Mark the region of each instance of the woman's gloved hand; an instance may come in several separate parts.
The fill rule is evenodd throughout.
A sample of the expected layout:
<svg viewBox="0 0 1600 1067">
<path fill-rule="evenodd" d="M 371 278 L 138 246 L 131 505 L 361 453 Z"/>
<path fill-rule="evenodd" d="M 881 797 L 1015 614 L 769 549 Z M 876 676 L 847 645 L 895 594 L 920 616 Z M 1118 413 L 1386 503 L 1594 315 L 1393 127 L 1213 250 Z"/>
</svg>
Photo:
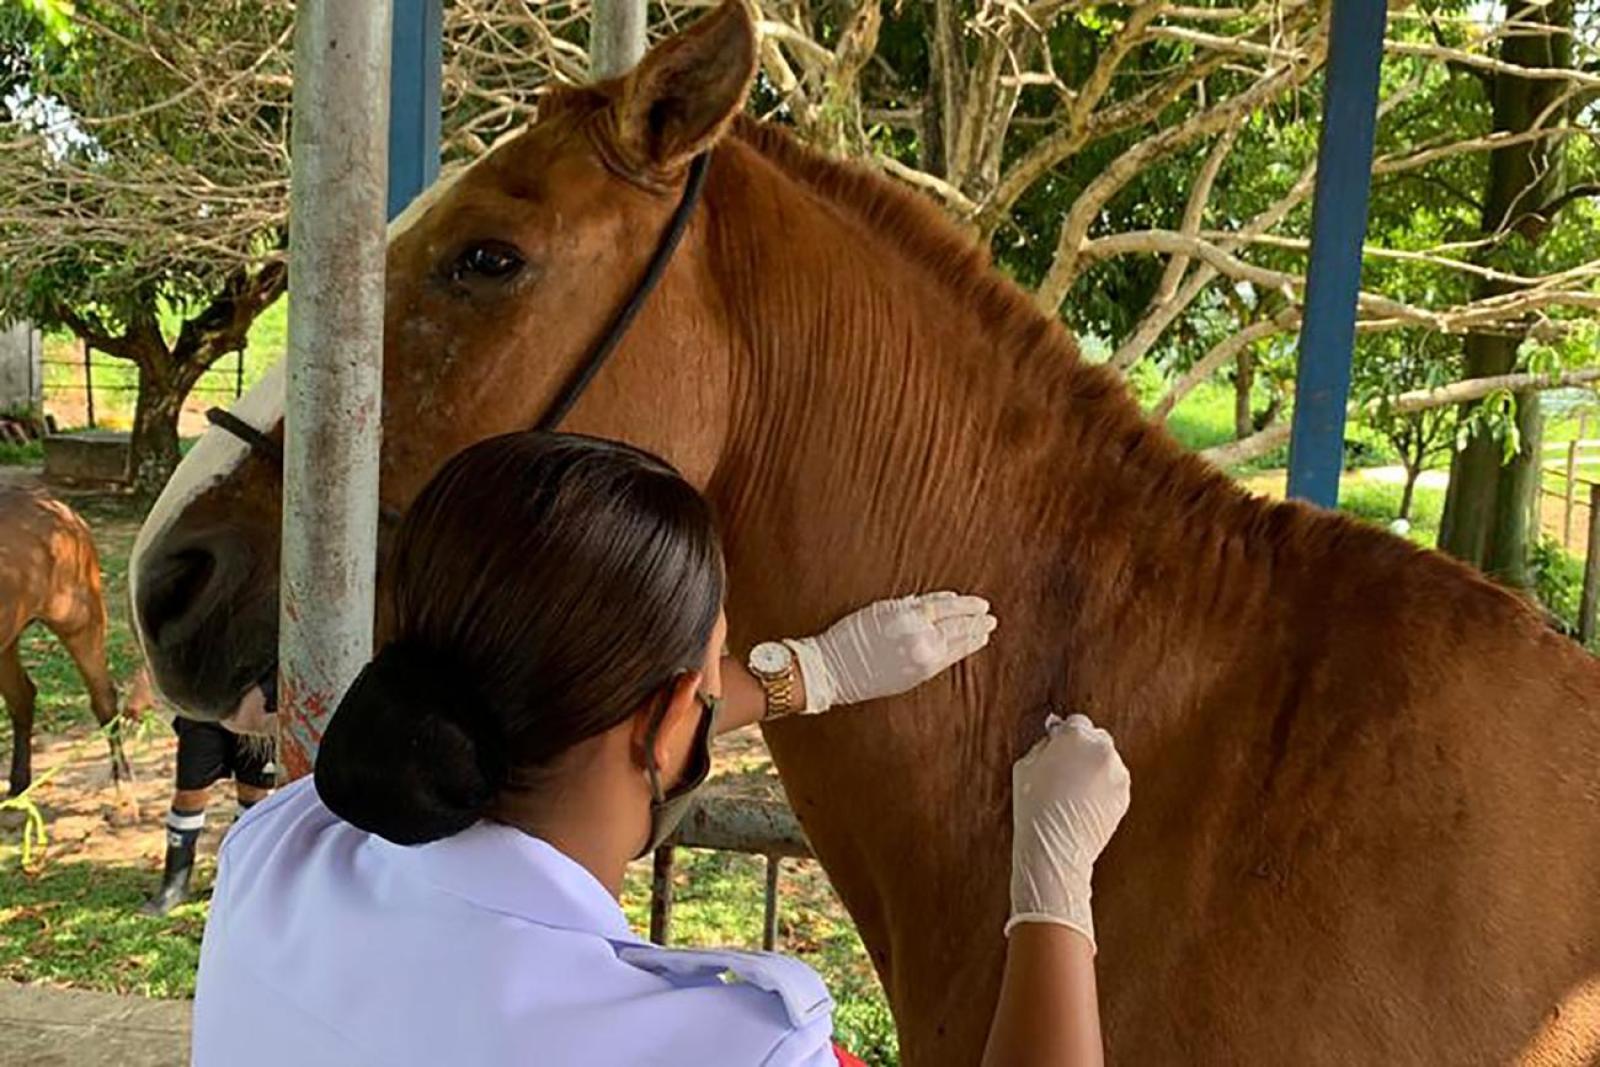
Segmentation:
<svg viewBox="0 0 1600 1067">
<path fill-rule="evenodd" d="M 987 644 L 998 623 L 984 598 L 940 592 L 876 602 L 840 620 L 821 635 L 784 642 L 795 652 L 806 696 L 805 713 L 822 712 L 833 706 L 860 702 L 901 694 L 930 679 Z"/>
<path fill-rule="evenodd" d="M 1007 936 L 1018 923 L 1049 922 L 1066 926 L 1082 934 L 1094 946 L 1094 929 L 1090 903 L 1092 869 L 1130 805 L 1130 777 L 1109 734 L 1081 714 L 1064 719 L 1051 715 L 1046 724 L 1047 735 L 1013 766 L 1013 804 L 1014 829 L 1011 889 L 1011 916 L 1005 928 Z"/>
</svg>

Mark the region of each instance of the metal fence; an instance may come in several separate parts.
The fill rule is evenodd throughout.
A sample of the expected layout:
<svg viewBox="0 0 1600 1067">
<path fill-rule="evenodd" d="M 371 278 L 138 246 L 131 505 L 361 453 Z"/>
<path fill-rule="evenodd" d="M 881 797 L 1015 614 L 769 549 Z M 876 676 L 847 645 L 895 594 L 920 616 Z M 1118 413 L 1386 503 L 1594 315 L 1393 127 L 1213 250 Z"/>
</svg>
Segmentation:
<svg viewBox="0 0 1600 1067">
<path fill-rule="evenodd" d="M 1600 469 L 1600 440 L 1584 440 L 1589 418 L 1580 417 L 1578 437 L 1569 442 L 1548 444 L 1542 450 L 1539 490 L 1541 497 L 1554 497 L 1562 502 L 1562 547 L 1572 550 L 1577 533 L 1582 533 L 1585 563 L 1578 617 L 1579 640 L 1587 646 L 1595 638 L 1597 607 L 1600 603 L 1600 477 L 1588 475 L 1584 471 Z M 1586 519 L 1580 531 L 1575 522 L 1578 512 L 1587 510 Z"/>
<path fill-rule="evenodd" d="M 670 938 L 675 852 L 676 847 L 701 848 L 763 856 L 766 862 L 762 947 L 773 951 L 777 938 L 778 879 L 783 858 L 812 858 L 812 849 L 790 807 L 781 801 L 719 796 L 713 793 L 701 796 L 667 843 L 654 853 L 650 915 L 650 940 L 665 946 Z"/>
<path fill-rule="evenodd" d="M 81 380 L 69 383 L 49 382 L 49 371 L 45 370 L 44 399 L 48 403 L 52 395 L 71 393 L 84 395 L 87 427 L 96 428 L 96 393 L 137 394 L 138 383 L 124 380 L 131 372 L 136 376 L 136 369 L 131 362 L 96 352 L 86 341 L 80 345 L 81 355 L 77 358 L 46 356 L 39 360 L 43 368 L 62 367 L 81 372 Z M 244 391 L 245 353 L 242 348 L 230 358 L 224 357 L 205 371 L 189 396 L 210 396 L 237 399 Z"/>
</svg>

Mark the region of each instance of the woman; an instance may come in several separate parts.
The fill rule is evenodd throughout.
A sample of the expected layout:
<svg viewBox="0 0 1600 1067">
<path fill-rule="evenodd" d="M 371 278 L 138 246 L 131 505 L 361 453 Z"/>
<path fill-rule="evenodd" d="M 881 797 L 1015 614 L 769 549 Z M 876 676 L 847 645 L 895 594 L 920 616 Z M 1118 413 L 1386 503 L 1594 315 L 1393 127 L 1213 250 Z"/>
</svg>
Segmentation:
<svg viewBox="0 0 1600 1067">
<path fill-rule="evenodd" d="M 660 949 L 634 935 L 617 903 L 626 865 L 659 844 L 708 772 L 710 737 L 774 714 L 811 713 L 903 692 L 984 646 L 996 624 L 982 599 L 943 594 L 875 603 L 813 638 L 756 646 L 751 671 L 724 657 L 724 568 L 708 504 L 664 462 L 626 446 L 580 437 L 523 433 L 487 440 L 451 460 L 417 499 L 398 531 L 391 564 L 393 637 L 347 691 L 323 739 L 315 774 L 256 807 L 226 839 L 202 953 L 194 1020 L 196 1065 L 834 1064 L 830 999 L 809 967 L 776 954 Z M 1007 973 L 987 1058 L 994 1063 L 1092 1063 L 1099 1057 L 1088 874 L 1127 802 L 1126 776 L 1107 738 L 1083 721 L 1060 724 L 1015 769 L 1017 828 Z"/>
</svg>

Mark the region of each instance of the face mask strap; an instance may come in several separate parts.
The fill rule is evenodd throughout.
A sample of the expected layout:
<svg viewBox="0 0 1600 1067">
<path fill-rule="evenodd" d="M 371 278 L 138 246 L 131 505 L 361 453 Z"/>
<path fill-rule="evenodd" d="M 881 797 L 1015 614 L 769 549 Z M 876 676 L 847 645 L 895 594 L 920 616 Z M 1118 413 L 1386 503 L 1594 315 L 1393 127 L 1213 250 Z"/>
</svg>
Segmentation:
<svg viewBox="0 0 1600 1067">
<path fill-rule="evenodd" d="M 645 735 L 645 770 L 653 801 L 658 804 L 670 799 L 668 792 L 661 787 L 660 770 L 655 759 L 655 748 L 668 708 L 666 699 L 653 717 Z M 691 757 L 707 748 L 723 704 L 722 698 L 697 692 L 696 699 L 702 708 Z M 706 750 L 706 761 L 709 765 L 709 754 Z M 692 768 L 685 769 L 692 777 Z"/>
<path fill-rule="evenodd" d="M 658 803 L 665 801 L 665 794 L 660 783 L 660 775 L 655 756 L 656 745 L 669 705 L 665 698 L 661 705 L 653 715 L 645 736 L 645 771 L 653 802 Z"/>
</svg>

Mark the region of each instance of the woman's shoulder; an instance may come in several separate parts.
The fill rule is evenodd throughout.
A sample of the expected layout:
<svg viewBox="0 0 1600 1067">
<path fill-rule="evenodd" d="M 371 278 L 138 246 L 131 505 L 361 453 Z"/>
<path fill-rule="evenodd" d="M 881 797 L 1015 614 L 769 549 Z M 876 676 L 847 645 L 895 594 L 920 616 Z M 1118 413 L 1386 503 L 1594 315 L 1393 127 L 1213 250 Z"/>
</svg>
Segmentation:
<svg viewBox="0 0 1600 1067">
<path fill-rule="evenodd" d="M 618 961 L 661 978 L 704 1002 L 714 1017 L 706 1020 L 706 1032 L 730 1033 L 743 1031 L 765 1045 L 764 1065 L 837 1066 L 832 1044 L 832 999 L 817 972 L 797 959 L 773 953 L 718 949 L 679 949 L 640 943 L 616 946 Z"/>
<path fill-rule="evenodd" d="M 219 850 L 219 876 L 231 867 L 259 872 L 262 867 L 287 864 L 291 869 L 303 862 L 304 854 L 325 850 L 331 840 L 343 836 L 355 838 L 360 834 L 327 809 L 317 794 L 313 779 L 308 776 L 280 788 L 245 812 L 228 831 Z"/>
<path fill-rule="evenodd" d="M 237 842 L 264 835 L 263 828 L 283 829 L 289 826 L 309 823 L 319 827 L 339 821 L 337 817 L 323 805 L 314 788 L 314 779 L 309 775 L 277 789 L 270 795 L 243 813 L 225 837 L 222 848 L 237 847 Z"/>
</svg>

